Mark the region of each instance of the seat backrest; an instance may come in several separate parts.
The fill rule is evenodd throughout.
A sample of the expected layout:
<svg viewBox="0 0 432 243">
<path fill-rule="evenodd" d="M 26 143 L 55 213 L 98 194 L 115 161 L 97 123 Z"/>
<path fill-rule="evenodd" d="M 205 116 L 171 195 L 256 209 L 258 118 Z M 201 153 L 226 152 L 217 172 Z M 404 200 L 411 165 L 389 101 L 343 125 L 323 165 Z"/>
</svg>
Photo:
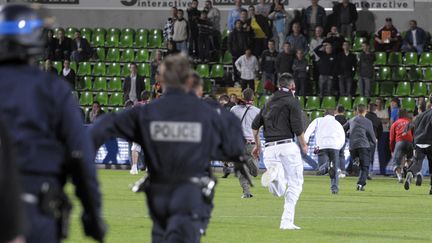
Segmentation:
<svg viewBox="0 0 432 243">
<path fill-rule="evenodd" d="M 136 54 L 135 61 L 138 62 L 147 62 L 149 59 L 150 54 L 149 53 L 148 49 L 140 49 Z"/>
<path fill-rule="evenodd" d="M 109 63 L 108 66 L 107 75 L 110 76 L 120 76 L 121 74 L 121 68 L 119 63 Z"/>
<path fill-rule="evenodd" d="M 109 48 L 106 57 L 106 61 L 111 61 L 116 62 L 120 61 L 120 50 L 117 48 Z"/>
<path fill-rule="evenodd" d="M 91 64 L 88 62 L 81 62 L 79 65 L 77 74 L 78 76 L 82 76 L 91 75 Z"/>
<path fill-rule="evenodd" d="M 315 110 L 320 109 L 320 98 L 317 96 L 307 96 L 306 98 L 306 102 L 305 109 L 310 110 Z"/>
<path fill-rule="evenodd" d="M 135 55 L 134 50 L 132 49 L 127 49 L 123 50 L 121 57 L 121 61 L 124 62 L 130 62 L 134 61 Z"/>
<path fill-rule="evenodd" d="M 95 64 L 93 70 L 93 75 L 96 76 L 104 76 L 106 73 L 106 66 L 104 62 L 99 62 Z"/>
<path fill-rule="evenodd" d="M 94 82 L 93 90 L 100 91 L 106 91 L 107 89 L 107 82 L 105 77 L 97 77 Z"/>
<path fill-rule="evenodd" d="M 142 63 L 138 64 L 138 74 L 145 77 L 150 77 L 150 70 L 151 72 L 150 67 L 151 66 L 147 63 Z"/>
<path fill-rule="evenodd" d="M 109 90 L 112 91 L 121 91 L 122 89 L 122 82 L 120 77 L 114 77 L 109 81 L 108 86 Z"/>
</svg>

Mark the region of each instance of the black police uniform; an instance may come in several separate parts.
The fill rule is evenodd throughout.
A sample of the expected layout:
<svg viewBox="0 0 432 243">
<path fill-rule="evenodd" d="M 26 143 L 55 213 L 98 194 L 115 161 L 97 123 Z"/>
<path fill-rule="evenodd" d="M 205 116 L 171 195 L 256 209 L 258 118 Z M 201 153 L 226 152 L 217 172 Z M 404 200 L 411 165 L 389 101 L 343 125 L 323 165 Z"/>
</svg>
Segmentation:
<svg viewBox="0 0 432 243">
<path fill-rule="evenodd" d="M 216 110 L 201 100 L 181 90 L 168 89 L 161 98 L 145 106 L 138 106 L 118 114 L 109 114 L 101 117 L 92 128 L 92 134 L 98 147 L 103 141 L 113 136 L 120 137 L 140 144 L 144 151 L 145 159 L 148 163 L 148 183 L 145 189 L 149 210 L 153 221 L 152 238 L 153 242 L 199 242 L 207 226 L 213 205 L 210 197 L 203 197 L 203 190 L 208 185 L 199 185 L 192 181 L 207 177 L 211 159 L 238 159 L 242 153 L 244 144 L 238 119 L 224 109 Z"/>
</svg>

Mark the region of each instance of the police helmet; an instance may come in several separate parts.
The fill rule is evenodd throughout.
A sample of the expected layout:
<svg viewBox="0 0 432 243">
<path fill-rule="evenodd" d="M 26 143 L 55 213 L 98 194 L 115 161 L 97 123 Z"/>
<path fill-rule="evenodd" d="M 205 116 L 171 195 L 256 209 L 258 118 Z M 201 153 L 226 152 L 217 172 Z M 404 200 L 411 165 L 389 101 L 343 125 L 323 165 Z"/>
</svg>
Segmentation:
<svg viewBox="0 0 432 243">
<path fill-rule="evenodd" d="M 31 57 L 37 56 L 42 54 L 47 40 L 47 30 L 52 22 L 50 19 L 43 17 L 45 11 L 36 5 L 16 4 L 7 4 L 0 7 L 0 61 L 11 60 L 27 60 Z"/>
</svg>

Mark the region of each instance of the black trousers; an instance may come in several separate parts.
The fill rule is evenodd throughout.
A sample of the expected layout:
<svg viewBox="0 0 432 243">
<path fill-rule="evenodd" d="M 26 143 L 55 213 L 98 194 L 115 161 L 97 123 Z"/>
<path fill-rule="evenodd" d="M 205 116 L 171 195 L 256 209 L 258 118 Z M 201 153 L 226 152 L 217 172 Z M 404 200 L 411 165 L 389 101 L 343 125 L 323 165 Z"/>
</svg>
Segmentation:
<svg viewBox="0 0 432 243">
<path fill-rule="evenodd" d="M 368 174 L 370 162 L 371 155 L 370 148 L 357 148 L 359 149 L 354 149 L 350 150 L 350 153 L 353 160 L 354 161 L 359 158 L 359 163 L 360 171 L 359 178 L 357 184 L 364 186 L 366 185 L 366 182 Z"/>
<path fill-rule="evenodd" d="M 241 85 L 242 91 L 249 87 L 250 88 L 254 91 L 255 91 L 255 82 L 252 78 L 252 80 L 247 80 L 241 79 Z"/>
<path fill-rule="evenodd" d="M 429 164 L 429 171 L 431 171 L 432 165 L 432 146 L 431 146 L 427 148 L 421 148 L 416 146 L 415 148 L 415 152 L 413 161 L 407 170 L 413 173 L 413 175 L 415 175 L 421 171 L 424 158 L 427 157 Z M 432 186 L 432 175 L 430 185 Z"/>
</svg>

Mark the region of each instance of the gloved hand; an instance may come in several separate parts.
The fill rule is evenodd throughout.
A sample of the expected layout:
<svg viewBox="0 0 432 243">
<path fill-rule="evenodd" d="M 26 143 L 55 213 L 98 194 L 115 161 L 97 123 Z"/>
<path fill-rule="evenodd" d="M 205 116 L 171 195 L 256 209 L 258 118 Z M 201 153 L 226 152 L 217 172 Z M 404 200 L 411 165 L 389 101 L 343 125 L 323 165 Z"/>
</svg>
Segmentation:
<svg viewBox="0 0 432 243">
<path fill-rule="evenodd" d="M 104 240 L 105 235 L 107 231 L 107 226 L 101 216 L 92 217 L 88 214 L 84 212 L 81 218 L 86 236 L 88 236 L 99 242 L 103 242 Z"/>
</svg>

